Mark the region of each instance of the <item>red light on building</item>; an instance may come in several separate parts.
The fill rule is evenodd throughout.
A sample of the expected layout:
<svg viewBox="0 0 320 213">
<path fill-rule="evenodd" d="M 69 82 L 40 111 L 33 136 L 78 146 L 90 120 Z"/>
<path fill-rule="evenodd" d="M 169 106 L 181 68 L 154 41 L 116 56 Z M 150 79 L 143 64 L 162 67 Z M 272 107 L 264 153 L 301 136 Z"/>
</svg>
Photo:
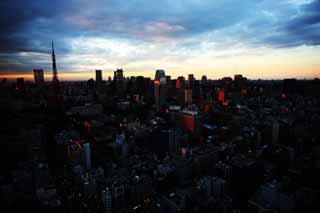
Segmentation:
<svg viewBox="0 0 320 213">
<path fill-rule="evenodd" d="M 167 107 L 165 110 L 166 113 L 169 113 L 169 109 Z"/>
<path fill-rule="evenodd" d="M 195 125 L 194 117 L 192 116 L 186 116 L 184 117 L 185 127 L 186 129 L 192 132 L 194 131 Z"/>
<path fill-rule="evenodd" d="M 284 93 L 282 93 L 281 96 L 282 99 L 285 99 L 286 98 L 286 94 Z"/>
<path fill-rule="evenodd" d="M 90 132 L 90 127 L 91 127 L 89 122 L 88 121 L 84 121 L 83 124 L 83 128 L 88 132 Z"/>
<path fill-rule="evenodd" d="M 79 141 L 77 140 L 76 139 L 75 143 L 78 149 L 78 150 L 82 150 L 82 147 Z"/>
<path fill-rule="evenodd" d="M 154 85 L 159 85 L 160 83 L 160 81 L 158 80 L 154 80 Z"/>
<path fill-rule="evenodd" d="M 203 111 L 205 112 L 209 112 L 210 110 L 210 104 L 205 104 L 203 107 Z"/>
<path fill-rule="evenodd" d="M 289 109 L 287 107 L 283 110 L 287 113 L 289 112 Z"/>
<path fill-rule="evenodd" d="M 187 148 L 182 148 L 181 151 L 182 156 L 186 156 L 187 154 Z"/>
<path fill-rule="evenodd" d="M 223 106 L 228 106 L 229 104 L 229 102 L 228 101 L 224 101 L 223 104 Z"/>
<path fill-rule="evenodd" d="M 223 102 L 224 102 L 225 98 L 225 94 L 223 89 L 219 89 L 218 96 L 218 101 Z"/>
<path fill-rule="evenodd" d="M 135 95 L 134 98 L 136 103 L 137 101 L 137 104 L 140 100 L 140 99 L 139 95 Z"/>
<path fill-rule="evenodd" d="M 241 93 L 243 96 L 247 95 L 247 89 L 243 89 L 242 88 Z"/>
<path fill-rule="evenodd" d="M 180 80 L 178 78 L 176 81 L 176 89 L 179 89 L 181 85 L 180 82 Z"/>
</svg>

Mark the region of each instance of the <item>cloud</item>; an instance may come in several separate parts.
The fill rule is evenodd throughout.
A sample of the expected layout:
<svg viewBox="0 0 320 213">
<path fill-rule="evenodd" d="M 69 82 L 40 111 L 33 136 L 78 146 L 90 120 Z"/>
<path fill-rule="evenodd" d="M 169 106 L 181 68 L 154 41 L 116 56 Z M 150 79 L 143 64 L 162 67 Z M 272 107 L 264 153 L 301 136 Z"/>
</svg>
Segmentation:
<svg viewBox="0 0 320 213">
<path fill-rule="evenodd" d="M 19 70 L 28 69 L 32 66 L 50 68 L 50 45 L 51 39 L 55 41 L 57 57 L 61 69 L 68 70 L 91 68 L 90 66 L 109 66 L 137 64 L 139 60 L 145 62 L 139 64 L 154 63 L 156 60 L 173 64 L 189 61 L 196 56 L 227 57 L 232 57 L 238 54 L 252 54 L 250 50 L 294 47 L 304 45 L 319 45 L 320 0 L 300 0 L 242 0 L 240 4 L 232 0 L 217 0 L 213 2 L 208 0 L 170 0 L 158 1 L 136 0 L 72 0 L 68 1 L 60 0 L 55 1 L 45 0 L 40 1 L 28 0 L 5 0 L 1 2 L 0 24 L 2 28 L 0 35 L 0 71 L 15 69 Z M 19 53 L 29 53 L 23 56 Z"/>
</svg>

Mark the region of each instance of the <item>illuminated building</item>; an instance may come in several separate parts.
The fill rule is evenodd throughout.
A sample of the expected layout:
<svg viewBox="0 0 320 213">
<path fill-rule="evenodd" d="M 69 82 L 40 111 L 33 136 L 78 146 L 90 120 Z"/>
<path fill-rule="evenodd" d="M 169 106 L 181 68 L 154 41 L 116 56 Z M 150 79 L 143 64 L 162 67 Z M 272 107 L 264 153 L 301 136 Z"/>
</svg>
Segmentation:
<svg viewBox="0 0 320 213">
<path fill-rule="evenodd" d="M 180 112 L 179 111 L 177 122 L 178 122 L 178 126 L 187 132 L 189 132 L 196 136 L 199 136 L 201 131 L 201 117 L 198 113 L 197 111 L 182 110 L 184 111 Z"/>
<path fill-rule="evenodd" d="M 185 104 L 191 104 L 192 102 L 192 89 L 185 89 L 184 92 L 184 100 Z"/>
<path fill-rule="evenodd" d="M 91 168 L 91 150 L 90 145 L 91 144 L 88 143 L 84 144 L 85 160 L 85 166 L 87 170 L 90 170 Z"/>
<path fill-rule="evenodd" d="M 155 79 L 155 80 L 159 80 L 164 77 L 165 77 L 165 71 L 163 70 L 156 70 Z"/>
<path fill-rule="evenodd" d="M 158 108 L 160 104 L 160 82 L 159 80 L 155 80 L 154 83 L 154 91 L 155 103 Z"/>
<path fill-rule="evenodd" d="M 219 89 L 218 94 L 218 101 L 224 103 L 225 101 L 225 93 L 223 89 Z"/>
<path fill-rule="evenodd" d="M 243 96 L 247 95 L 247 89 L 241 89 L 241 93 Z"/>
<path fill-rule="evenodd" d="M 167 91 L 166 78 L 164 77 L 159 80 L 154 80 L 154 91 L 155 103 L 158 108 L 164 105 L 166 101 Z"/>
<path fill-rule="evenodd" d="M 42 69 L 33 69 L 33 71 L 34 81 L 37 86 L 40 86 L 44 84 L 44 73 Z"/>
<path fill-rule="evenodd" d="M 101 84 L 102 80 L 102 70 L 96 70 L 96 83 L 97 85 Z"/>
<path fill-rule="evenodd" d="M 180 106 L 183 105 L 184 105 L 184 93 L 185 81 L 184 77 L 180 76 L 176 81 L 176 97 L 177 101 Z"/>
</svg>

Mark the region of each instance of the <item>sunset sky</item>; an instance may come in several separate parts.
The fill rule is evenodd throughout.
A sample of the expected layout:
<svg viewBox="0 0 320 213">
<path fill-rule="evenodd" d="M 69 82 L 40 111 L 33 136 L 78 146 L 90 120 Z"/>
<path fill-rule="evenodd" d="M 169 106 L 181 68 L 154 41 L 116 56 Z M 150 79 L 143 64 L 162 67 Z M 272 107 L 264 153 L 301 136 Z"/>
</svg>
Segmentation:
<svg viewBox="0 0 320 213">
<path fill-rule="evenodd" d="M 96 69 L 103 69 L 103 77 L 113 76 L 113 70 L 123 68 L 125 76 L 140 75 L 154 78 L 155 69 L 164 69 L 167 75 L 174 77 L 194 73 L 196 78 L 206 75 L 215 79 L 240 73 L 249 78 L 254 79 L 260 78 L 275 79 L 291 77 L 300 78 L 309 78 L 320 77 L 320 0 L 162 0 L 49 0 L 1 0 L 0 5 L 0 77 L 31 77 L 33 68 L 44 69 L 47 78 L 51 77 L 52 68 L 51 61 L 51 41 L 54 40 L 58 72 L 61 79 L 87 79 L 93 77 Z"/>
</svg>

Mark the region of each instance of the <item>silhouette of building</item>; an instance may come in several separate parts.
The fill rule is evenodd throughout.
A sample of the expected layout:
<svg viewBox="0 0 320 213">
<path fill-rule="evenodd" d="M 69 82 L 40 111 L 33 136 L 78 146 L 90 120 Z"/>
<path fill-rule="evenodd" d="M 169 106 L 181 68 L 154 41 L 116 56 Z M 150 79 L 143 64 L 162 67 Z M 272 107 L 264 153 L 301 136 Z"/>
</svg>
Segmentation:
<svg viewBox="0 0 320 213">
<path fill-rule="evenodd" d="M 185 89 L 184 92 L 184 98 L 185 104 L 191 104 L 192 102 L 192 89 Z"/>
<path fill-rule="evenodd" d="M 56 63 L 56 59 L 54 49 L 54 44 L 52 40 L 52 58 L 53 74 L 53 78 L 52 80 L 53 84 L 57 85 L 59 83 L 57 70 Z"/>
<path fill-rule="evenodd" d="M 120 81 L 124 80 L 123 71 L 122 69 L 116 69 L 118 70 L 114 71 L 114 80 L 116 81 Z"/>
<path fill-rule="evenodd" d="M 36 85 L 40 86 L 44 84 L 44 73 L 42 69 L 33 69 L 33 71 L 34 81 Z"/>
<path fill-rule="evenodd" d="M 24 78 L 17 78 L 16 81 L 16 89 L 20 90 L 24 88 Z"/>
<path fill-rule="evenodd" d="M 164 77 L 165 77 L 165 71 L 163 70 L 156 70 L 155 79 L 155 80 L 159 80 Z"/>
<path fill-rule="evenodd" d="M 195 80 L 194 75 L 193 74 L 189 74 L 188 77 L 188 88 L 192 88 L 194 84 Z"/>
<path fill-rule="evenodd" d="M 97 85 L 101 84 L 102 80 L 102 70 L 96 70 L 96 83 Z"/>
</svg>

